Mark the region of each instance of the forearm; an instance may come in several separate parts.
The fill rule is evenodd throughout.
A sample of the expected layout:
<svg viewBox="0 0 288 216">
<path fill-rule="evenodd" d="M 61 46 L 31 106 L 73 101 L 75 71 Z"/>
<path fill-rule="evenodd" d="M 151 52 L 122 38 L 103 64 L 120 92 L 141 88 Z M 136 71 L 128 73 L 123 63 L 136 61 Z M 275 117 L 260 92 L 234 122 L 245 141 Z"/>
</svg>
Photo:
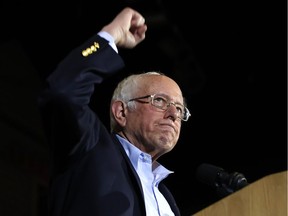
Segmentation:
<svg viewBox="0 0 288 216">
<path fill-rule="evenodd" d="M 125 65 L 120 57 L 110 46 L 107 41 L 96 35 L 82 45 L 71 51 L 67 57 L 63 59 L 47 79 L 47 87 L 41 95 L 39 99 L 39 105 L 43 118 L 43 122 L 48 138 L 53 140 L 49 141 L 53 149 L 56 144 L 58 151 L 63 152 L 59 155 L 65 155 L 70 154 L 72 149 L 76 150 L 73 146 L 80 144 L 80 140 L 84 140 L 83 136 L 87 136 L 85 145 L 95 144 L 95 140 L 89 140 L 94 137 L 89 135 L 95 131 L 95 113 L 90 110 L 89 105 L 90 99 L 94 91 L 94 85 L 102 82 L 104 78 L 110 76 Z M 95 42 L 99 44 L 99 48 L 85 57 L 81 54 L 84 51 Z M 67 147 L 60 147 L 64 145 Z"/>
<path fill-rule="evenodd" d="M 103 79 L 110 76 L 122 68 L 124 64 L 121 58 L 110 46 L 107 41 L 100 37 L 101 36 L 96 35 L 90 39 L 80 46 L 71 51 L 67 57 L 61 61 L 54 72 L 49 76 L 47 80 L 48 84 L 48 90 L 59 93 L 64 94 L 68 94 L 70 98 L 79 97 L 80 93 L 82 98 L 86 97 L 86 103 L 90 98 L 92 94 L 94 89 L 94 85 L 103 81 Z M 85 57 L 83 54 L 84 52 L 89 52 Z"/>
</svg>

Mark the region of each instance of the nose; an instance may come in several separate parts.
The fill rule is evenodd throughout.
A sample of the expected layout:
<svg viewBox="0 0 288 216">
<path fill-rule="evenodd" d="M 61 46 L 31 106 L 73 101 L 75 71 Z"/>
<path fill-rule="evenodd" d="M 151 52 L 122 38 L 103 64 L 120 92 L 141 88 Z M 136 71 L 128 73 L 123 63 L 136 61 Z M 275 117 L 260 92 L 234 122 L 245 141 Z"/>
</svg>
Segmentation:
<svg viewBox="0 0 288 216">
<path fill-rule="evenodd" d="M 177 118 L 178 120 L 179 114 L 179 113 L 175 105 L 175 103 L 171 102 L 168 104 L 167 105 L 167 110 L 165 112 L 165 118 L 171 118 L 174 122 Z M 171 106 L 172 105 L 174 106 Z"/>
</svg>

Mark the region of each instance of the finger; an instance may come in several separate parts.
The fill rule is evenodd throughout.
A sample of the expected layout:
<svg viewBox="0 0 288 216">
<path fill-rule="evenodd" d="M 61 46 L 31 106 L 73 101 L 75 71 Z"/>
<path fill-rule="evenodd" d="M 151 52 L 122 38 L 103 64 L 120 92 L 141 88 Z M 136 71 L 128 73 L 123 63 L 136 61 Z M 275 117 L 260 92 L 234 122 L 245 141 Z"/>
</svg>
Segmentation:
<svg viewBox="0 0 288 216">
<path fill-rule="evenodd" d="M 143 17 L 139 14 L 136 13 L 136 15 L 135 13 L 131 20 L 131 25 L 134 26 L 140 26 L 145 24 L 145 20 L 144 17 Z"/>
<path fill-rule="evenodd" d="M 139 27 L 138 26 L 136 33 L 137 31 L 137 36 L 142 39 L 146 38 L 145 37 L 145 34 L 147 30 L 147 25 L 143 25 Z"/>
</svg>

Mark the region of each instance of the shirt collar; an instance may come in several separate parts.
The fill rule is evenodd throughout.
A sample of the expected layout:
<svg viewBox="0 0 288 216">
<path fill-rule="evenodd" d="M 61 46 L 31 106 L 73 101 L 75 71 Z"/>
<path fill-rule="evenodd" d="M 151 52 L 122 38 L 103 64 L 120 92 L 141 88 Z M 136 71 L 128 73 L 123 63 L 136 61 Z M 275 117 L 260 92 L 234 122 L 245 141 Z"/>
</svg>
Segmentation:
<svg viewBox="0 0 288 216">
<path fill-rule="evenodd" d="M 157 183 L 158 182 L 167 177 L 170 174 L 175 172 L 169 170 L 155 160 L 152 165 L 152 159 L 151 155 L 148 154 L 142 151 L 138 148 L 132 144 L 127 140 L 120 136 L 121 135 L 116 134 L 116 136 L 122 145 L 133 166 L 136 171 L 138 170 L 138 165 L 139 159 L 143 162 L 147 162 L 151 164 L 151 169 L 155 177 L 155 179 L 158 179 Z"/>
</svg>

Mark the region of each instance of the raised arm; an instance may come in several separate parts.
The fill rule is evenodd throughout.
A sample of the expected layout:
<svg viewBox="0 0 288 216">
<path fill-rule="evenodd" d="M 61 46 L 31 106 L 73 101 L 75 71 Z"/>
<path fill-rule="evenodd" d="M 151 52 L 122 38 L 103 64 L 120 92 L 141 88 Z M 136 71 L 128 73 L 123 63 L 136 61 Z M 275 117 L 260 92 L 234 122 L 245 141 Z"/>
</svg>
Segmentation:
<svg viewBox="0 0 288 216">
<path fill-rule="evenodd" d="M 116 46 L 124 48 L 132 48 L 144 40 L 147 27 L 143 17 L 137 12 L 130 8 L 125 8 L 108 24 L 100 30 L 108 33 L 109 38 L 104 38 L 100 35 L 96 34 L 79 46 L 74 49 L 59 63 L 55 69 L 47 79 L 47 87 L 40 98 L 40 107 L 43 111 L 44 117 L 45 128 L 48 128 L 48 137 L 54 140 L 53 144 L 59 146 L 65 144 L 70 146 L 64 152 L 77 149 L 72 146 L 84 146 L 81 142 L 85 141 L 85 148 L 96 143 L 97 137 L 95 134 L 99 125 L 98 119 L 94 112 L 90 109 L 89 105 L 94 89 L 95 84 L 101 83 L 106 78 L 117 72 L 125 65 L 120 55 L 110 46 L 113 42 Z"/>
</svg>

